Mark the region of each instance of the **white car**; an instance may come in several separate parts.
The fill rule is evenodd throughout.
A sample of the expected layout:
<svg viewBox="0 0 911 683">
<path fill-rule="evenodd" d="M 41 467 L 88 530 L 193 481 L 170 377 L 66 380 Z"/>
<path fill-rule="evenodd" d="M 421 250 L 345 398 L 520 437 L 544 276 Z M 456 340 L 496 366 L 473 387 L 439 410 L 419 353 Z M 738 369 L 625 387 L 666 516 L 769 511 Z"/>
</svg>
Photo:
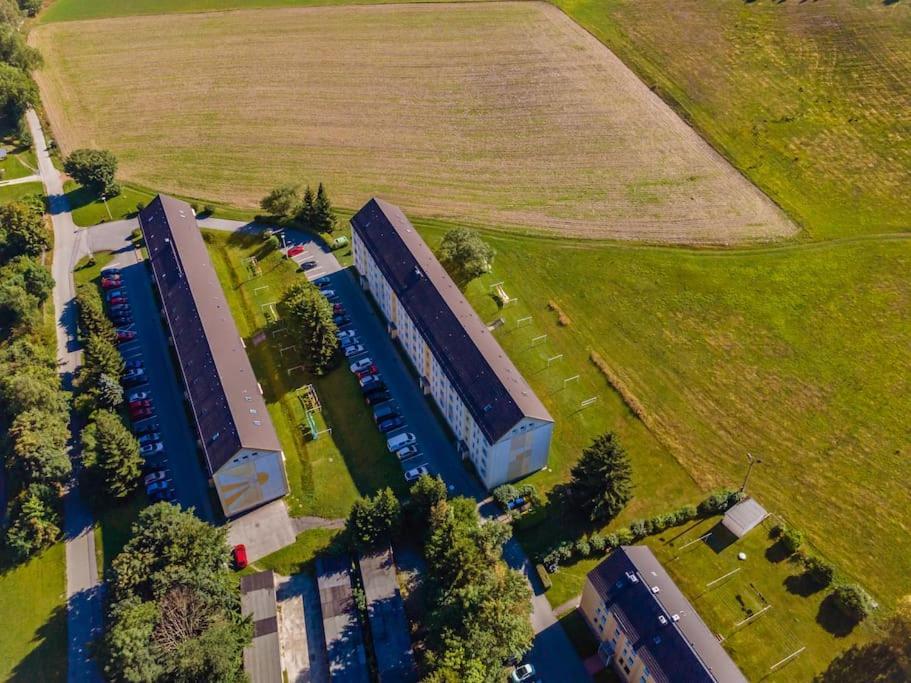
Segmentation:
<svg viewBox="0 0 911 683">
<path fill-rule="evenodd" d="M 140 447 L 140 454 L 143 456 L 147 456 L 163 452 L 164 448 L 163 443 L 157 442 L 153 443 L 146 444 Z"/>
<path fill-rule="evenodd" d="M 409 458 L 419 455 L 420 451 L 415 443 L 401 448 L 395 452 L 396 455 L 401 462 Z"/>
<path fill-rule="evenodd" d="M 382 381 L 381 375 L 376 374 L 368 375 L 360 379 L 359 382 L 360 387 L 364 389 L 371 387 L 377 383 Z"/>
<path fill-rule="evenodd" d="M 391 437 L 387 441 L 387 447 L 390 453 L 394 453 L 407 446 L 415 444 L 417 440 L 414 434 L 409 432 L 404 432 Z"/>
<path fill-rule="evenodd" d="M 128 398 L 128 402 L 147 400 L 152 398 L 151 393 L 146 391 L 140 391 L 131 393 Z"/>
<path fill-rule="evenodd" d="M 370 367 L 373 363 L 372 359 L 368 358 L 363 358 L 350 365 L 350 369 L 352 373 L 357 373 L 365 370 Z"/>
<path fill-rule="evenodd" d="M 520 683 L 531 680 L 535 674 L 535 668 L 530 664 L 523 664 L 512 671 L 508 679 L 513 683 Z"/>
<path fill-rule="evenodd" d="M 336 293 L 334 290 L 330 289 L 322 289 L 321 292 L 326 298 L 332 298 L 336 297 Z"/>
<path fill-rule="evenodd" d="M 159 470 L 148 475 L 144 478 L 143 483 L 147 487 L 156 482 L 161 481 L 167 481 L 169 478 L 167 471 L 163 470 Z"/>
<path fill-rule="evenodd" d="M 344 355 L 349 358 L 366 353 L 366 349 L 361 345 L 353 345 L 343 349 Z"/>
<path fill-rule="evenodd" d="M 418 479 L 424 475 L 429 475 L 429 469 L 425 463 L 414 468 L 407 470 L 404 475 L 406 482 L 410 483 Z"/>
</svg>

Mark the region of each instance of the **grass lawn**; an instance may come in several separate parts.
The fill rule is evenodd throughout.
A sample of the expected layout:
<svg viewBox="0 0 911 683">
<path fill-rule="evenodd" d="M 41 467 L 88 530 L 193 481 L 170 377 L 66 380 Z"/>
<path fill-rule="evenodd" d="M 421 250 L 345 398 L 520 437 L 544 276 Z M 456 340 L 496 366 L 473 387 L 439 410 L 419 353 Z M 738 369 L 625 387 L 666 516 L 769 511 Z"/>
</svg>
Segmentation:
<svg viewBox="0 0 911 683">
<path fill-rule="evenodd" d="M 124 185 L 120 194 L 103 202 L 92 193 L 71 180 L 65 183 L 64 189 L 71 208 L 74 221 L 78 226 L 86 227 L 109 221 L 132 217 L 137 214 L 137 203 L 147 204 L 156 194 L 138 189 L 128 185 Z"/>
<path fill-rule="evenodd" d="M 405 489 L 398 464 L 386 451 L 383 440 L 373 425 L 370 412 L 364 404 L 354 377 L 343 365 L 324 377 L 311 376 L 300 369 L 289 371 L 302 363 L 290 337 L 279 330 L 282 325 L 268 325 L 265 313 L 295 279 L 304 276 L 296 272 L 296 266 L 277 251 L 265 255 L 261 253 L 263 242 L 259 234 L 204 231 L 212 259 L 259 382 L 286 456 L 286 466 L 291 492 L 287 499 L 292 515 L 316 515 L 331 518 L 345 517 L 354 499 L 388 485 L 401 492 Z M 332 434 L 322 434 L 317 440 L 306 440 L 300 428 L 307 417 L 296 392 L 309 384 L 314 386 L 322 406 L 320 423 L 332 428 Z M 246 265 L 245 259 L 258 254 L 258 268 L 255 272 Z M 262 340 L 257 335 L 266 332 Z"/>
<path fill-rule="evenodd" d="M 43 186 L 40 182 L 26 183 L 4 186 L 0 186 L 0 204 L 16 201 L 29 195 L 39 194 L 43 196 L 44 192 Z"/>
<path fill-rule="evenodd" d="M 117 155 L 123 179 L 183 195 L 210 197 L 251 209 L 278 183 L 324 181 L 337 204 L 353 208 L 377 193 L 416 214 L 530 231 L 668 242 L 721 243 L 770 240 L 793 235 L 798 229 L 780 210 L 721 157 L 610 52 L 556 8 L 545 3 L 496 3 L 488 2 L 284 9 L 212 14 L 147 16 L 42 25 L 32 34 L 48 65 L 36 74 L 57 140 L 63 150 L 92 146 L 109 148 Z M 313 92 L 322 92 L 322 107 L 308 106 Z M 368 117 L 360 104 L 365 98 L 374 102 Z M 137 68 L 155 77 L 136 80 Z"/>
<path fill-rule="evenodd" d="M 866 240 L 761 250 L 715 252 L 631 247 L 490 235 L 486 238 L 498 250 L 493 273 L 472 283 L 467 293 L 483 320 L 507 319 L 496 335 L 557 419 L 550 469 L 530 478 L 545 489 L 567 478 L 570 465 L 595 434 L 608 428 L 618 431 L 632 458 L 638 494 L 620 522 L 699 500 L 702 491 L 723 485 L 739 486 L 745 473 L 747 451 L 764 460 L 754 471 L 750 488 L 762 503 L 800 529 L 834 563 L 887 603 L 908 590 L 904 579 L 911 571 L 911 510 L 893 503 L 906 497 L 904 482 L 911 478 L 911 461 L 904 416 L 911 412 L 911 332 L 905 312 L 911 307 L 911 285 L 903 274 L 911 269 L 911 240 Z M 551 520 L 529 542 L 532 550 L 559 539 L 560 522 Z M 517 303 L 499 311 L 488 291 L 489 285 L 500 280 Z M 443 226 L 417 222 L 417 226 L 432 244 L 439 240 Z M 611 382 L 587 359 L 590 348 L 606 360 Z M 572 322 L 562 327 L 547 302 L 555 301 Z M 597 395 L 597 404 L 579 412 L 580 400 Z M 517 329 L 517 320 L 530 316 L 533 320 Z M 563 386 L 563 380 L 579 374 L 579 379 Z M 548 368 L 546 359 L 564 353 Z"/>
<path fill-rule="evenodd" d="M 94 531 L 96 559 L 99 575 L 103 575 L 110 566 L 111 561 L 118 555 L 132 536 L 132 526 L 138 519 L 139 514 L 149 503 L 148 499 L 142 490 L 137 490 L 130 498 L 117 505 L 109 505 L 101 509 L 95 510 L 96 522 Z"/>
<path fill-rule="evenodd" d="M 0 632 L 0 680 L 20 683 L 65 681 L 67 669 L 67 637 L 65 591 L 65 547 L 63 542 L 59 542 L 28 562 L 14 567 L 0 566 L 0 612 L 4 625 Z"/>
<path fill-rule="evenodd" d="M 795 2 L 715 0 L 554 0 L 556 4 L 608 46 L 689 119 L 718 148 L 816 238 L 903 231 L 911 225 L 911 194 L 907 190 L 911 164 L 907 113 L 911 104 L 911 79 L 904 77 L 911 68 L 911 4 L 876 0 L 833 0 L 826 2 Z"/>
<path fill-rule="evenodd" d="M 241 572 L 245 574 L 253 573 L 257 571 L 272 570 L 284 576 L 288 576 L 308 571 L 317 555 L 332 548 L 333 544 L 340 532 L 336 530 L 317 528 L 305 531 L 298 535 L 294 543 L 256 561 Z"/>
<path fill-rule="evenodd" d="M 37 173 L 37 161 L 33 148 L 22 144 L 18 137 L 16 124 L 5 117 L 0 119 L 0 149 L 7 151 L 7 157 L 0 162 L 0 181 L 7 181 L 32 175 Z"/>
</svg>

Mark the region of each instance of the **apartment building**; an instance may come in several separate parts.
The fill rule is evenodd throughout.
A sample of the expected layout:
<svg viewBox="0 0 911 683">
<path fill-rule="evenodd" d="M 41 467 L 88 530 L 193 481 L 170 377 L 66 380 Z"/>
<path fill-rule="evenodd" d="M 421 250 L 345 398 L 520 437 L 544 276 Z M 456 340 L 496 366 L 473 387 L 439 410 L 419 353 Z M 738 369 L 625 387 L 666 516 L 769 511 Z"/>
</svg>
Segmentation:
<svg viewBox="0 0 911 683">
<path fill-rule="evenodd" d="M 433 400 L 456 437 L 461 456 L 471 460 L 488 489 L 524 476 L 545 466 L 554 425 L 551 416 L 402 211 L 390 203 L 373 198 L 352 219 L 352 250 L 362 286 L 370 292 L 386 319 L 388 332 L 401 346 L 417 372 L 422 390 Z"/>
</svg>

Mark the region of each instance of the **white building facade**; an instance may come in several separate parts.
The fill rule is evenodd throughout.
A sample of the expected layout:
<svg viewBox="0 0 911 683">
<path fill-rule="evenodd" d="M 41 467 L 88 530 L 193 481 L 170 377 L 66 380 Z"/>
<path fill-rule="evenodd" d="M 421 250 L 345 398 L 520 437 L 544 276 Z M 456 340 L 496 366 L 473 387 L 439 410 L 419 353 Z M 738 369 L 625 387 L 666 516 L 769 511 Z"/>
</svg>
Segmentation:
<svg viewBox="0 0 911 683">
<path fill-rule="evenodd" d="M 352 218 L 352 245 L 354 260 L 364 288 L 370 292 L 385 317 L 390 335 L 398 341 L 419 375 L 422 390 L 432 398 L 456 438 L 461 456 L 470 459 L 488 489 L 520 478 L 546 466 L 554 421 L 432 254 L 397 207 L 374 199 Z"/>
</svg>

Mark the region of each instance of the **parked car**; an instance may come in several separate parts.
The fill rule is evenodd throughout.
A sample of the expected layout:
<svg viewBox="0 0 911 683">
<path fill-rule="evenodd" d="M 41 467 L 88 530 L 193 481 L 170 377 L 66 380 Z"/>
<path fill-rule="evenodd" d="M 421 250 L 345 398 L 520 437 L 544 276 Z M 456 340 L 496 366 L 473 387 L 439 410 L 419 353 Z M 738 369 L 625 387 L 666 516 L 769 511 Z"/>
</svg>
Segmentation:
<svg viewBox="0 0 911 683">
<path fill-rule="evenodd" d="M 302 253 L 307 249 L 302 245 L 294 245 L 288 249 L 287 254 L 288 257 L 293 257 L 298 255 Z"/>
<path fill-rule="evenodd" d="M 384 382 L 380 381 L 381 382 L 375 382 L 362 389 L 362 393 L 366 396 L 388 390 Z"/>
<path fill-rule="evenodd" d="M 333 321 L 338 327 L 342 328 L 350 324 L 351 322 L 350 318 L 345 315 L 334 315 Z"/>
<path fill-rule="evenodd" d="M 526 663 L 515 668 L 509 675 L 509 681 L 512 683 L 523 683 L 527 681 L 531 681 L 535 675 L 535 668 L 530 664 Z"/>
<path fill-rule="evenodd" d="M 138 442 L 142 447 L 142 445 L 158 443 L 161 441 L 161 437 L 160 433 L 156 431 L 152 431 L 143 434 L 138 437 Z"/>
<path fill-rule="evenodd" d="M 356 336 L 357 332 L 353 329 L 349 329 L 347 330 L 339 331 L 337 334 L 338 339 L 350 338 Z"/>
<path fill-rule="evenodd" d="M 378 367 L 373 364 L 363 370 L 356 372 L 355 375 L 357 378 L 359 380 L 367 376 L 377 374 L 379 373 Z"/>
<path fill-rule="evenodd" d="M 416 443 L 416 438 L 414 434 L 409 432 L 403 432 L 387 439 L 387 447 L 390 453 L 394 453 L 405 446 L 411 445 Z"/>
<path fill-rule="evenodd" d="M 140 359 L 133 359 L 125 361 L 124 366 L 126 370 L 141 369 L 144 367 L 144 362 Z"/>
<path fill-rule="evenodd" d="M 158 491 L 166 490 L 172 486 L 171 481 L 166 479 L 164 480 L 158 480 L 146 485 L 146 491 L 148 495 L 152 495 L 154 493 Z"/>
<path fill-rule="evenodd" d="M 126 328 L 133 324 L 134 320 L 131 315 L 119 315 L 111 317 L 111 321 L 117 328 Z"/>
<path fill-rule="evenodd" d="M 149 424 L 134 428 L 134 434 L 138 436 L 143 436 L 151 434 L 157 434 L 160 428 L 158 423 L 149 423 Z"/>
<path fill-rule="evenodd" d="M 365 401 L 368 406 L 375 406 L 380 405 L 392 399 L 391 393 L 385 389 L 379 389 L 365 395 Z"/>
<path fill-rule="evenodd" d="M 416 444 L 412 444 L 399 449 L 395 453 L 399 460 L 403 461 L 412 457 L 414 457 L 420 454 L 420 451 Z"/>
<path fill-rule="evenodd" d="M 360 340 L 355 336 L 340 338 L 339 339 L 340 346 L 344 349 L 354 345 L 360 344 Z"/>
<path fill-rule="evenodd" d="M 129 298 L 126 296 L 116 296 L 109 299 L 108 302 L 111 305 L 129 305 Z"/>
<path fill-rule="evenodd" d="M 362 389 L 366 389 L 373 385 L 377 383 L 382 382 L 382 377 L 378 374 L 372 374 L 361 377 L 359 380 L 359 384 Z"/>
<path fill-rule="evenodd" d="M 100 273 L 103 278 L 119 278 L 121 275 L 121 270 L 118 268 L 111 267 L 113 268 L 108 268 L 102 269 Z"/>
<path fill-rule="evenodd" d="M 122 283 L 119 277 L 115 279 L 113 278 L 103 278 L 101 282 L 102 288 L 106 290 L 121 287 Z"/>
<path fill-rule="evenodd" d="M 154 417 L 154 410 L 149 408 L 145 408 L 130 412 L 130 417 L 133 422 L 138 422 L 138 421 Z"/>
<path fill-rule="evenodd" d="M 149 400 L 152 398 L 151 393 L 147 391 L 139 391 L 131 393 L 128 397 L 128 402 L 132 403 L 132 402 L 136 401 Z"/>
<path fill-rule="evenodd" d="M 128 408 L 132 410 L 139 408 L 147 407 L 151 408 L 153 405 L 152 400 L 148 398 L 142 398 L 128 401 Z"/>
<path fill-rule="evenodd" d="M 239 570 L 245 568 L 248 564 L 246 548 L 244 544 L 238 544 L 233 548 L 232 553 L 235 568 Z"/>
<path fill-rule="evenodd" d="M 346 310 L 343 304 L 339 303 L 335 303 L 333 306 L 333 311 L 335 315 L 346 315 Z"/>
<path fill-rule="evenodd" d="M 400 414 L 396 405 L 392 404 L 376 408 L 373 412 L 373 418 L 376 423 L 378 423 L 391 417 L 397 416 Z"/>
<path fill-rule="evenodd" d="M 166 488 L 157 490 L 151 492 L 147 491 L 147 494 L 152 502 L 174 502 L 177 498 L 176 493 L 173 488 Z"/>
<path fill-rule="evenodd" d="M 113 298 L 126 296 L 126 289 L 113 289 L 111 290 L 107 290 L 105 294 L 109 302 Z"/>
<path fill-rule="evenodd" d="M 148 486 L 155 482 L 162 481 L 166 481 L 170 479 L 169 474 L 165 469 L 160 469 L 146 475 L 143 480 L 144 486 Z"/>
<path fill-rule="evenodd" d="M 305 271 L 310 270 L 314 268 L 319 264 L 314 260 L 308 260 L 300 263 L 300 270 Z"/>
<path fill-rule="evenodd" d="M 158 442 L 150 443 L 140 446 L 140 455 L 145 456 L 156 454 L 164 451 L 164 446 L 159 440 Z"/>
<path fill-rule="evenodd" d="M 111 314 L 120 313 L 131 313 L 131 309 L 129 304 L 117 304 L 109 306 L 109 311 Z"/>
<path fill-rule="evenodd" d="M 122 343 L 134 340 L 137 334 L 133 331 L 127 330 L 117 330 L 116 335 L 116 339 L 117 343 Z"/>
<path fill-rule="evenodd" d="M 128 385 L 132 383 L 145 382 L 145 370 L 141 367 L 136 368 L 131 368 L 126 370 L 121 379 L 123 384 Z"/>
<path fill-rule="evenodd" d="M 321 289 L 324 289 L 330 286 L 331 282 L 329 276 L 323 276 L 313 281 L 316 286 Z"/>
<path fill-rule="evenodd" d="M 348 347 L 342 350 L 344 354 L 347 358 L 350 358 L 366 353 L 366 349 L 362 345 L 358 344 L 359 345 L 353 345 Z"/>
<path fill-rule="evenodd" d="M 364 358 L 352 363 L 349 367 L 352 373 L 358 373 L 363 371 L 373 365 L 373 361 L 369 358 Z"/>
<path fill-rule="evenodd" d="M 430 474 L 429 468 L 426 464 L 422 464 L 414 468 L 407 470 L 404 475 L 406 482 L 410 483 L 420 478 L 421 476 Z"/>
<path fill-rule="evenodd" d="M 404 418 L 400 416 L 395 416 L 379 422 L 377 426 L 380 432 L 385 434 L 395 430 L 406 426 L 406 422 Z"/>
<path fill-rule="evenodd" d="M 161 454 L 144 459 L 141 468 L 144 474 L 147 474 L 161 470 L 166 470 L 168 465 L 166 457 L 162 454 Z"/>
</svg>

